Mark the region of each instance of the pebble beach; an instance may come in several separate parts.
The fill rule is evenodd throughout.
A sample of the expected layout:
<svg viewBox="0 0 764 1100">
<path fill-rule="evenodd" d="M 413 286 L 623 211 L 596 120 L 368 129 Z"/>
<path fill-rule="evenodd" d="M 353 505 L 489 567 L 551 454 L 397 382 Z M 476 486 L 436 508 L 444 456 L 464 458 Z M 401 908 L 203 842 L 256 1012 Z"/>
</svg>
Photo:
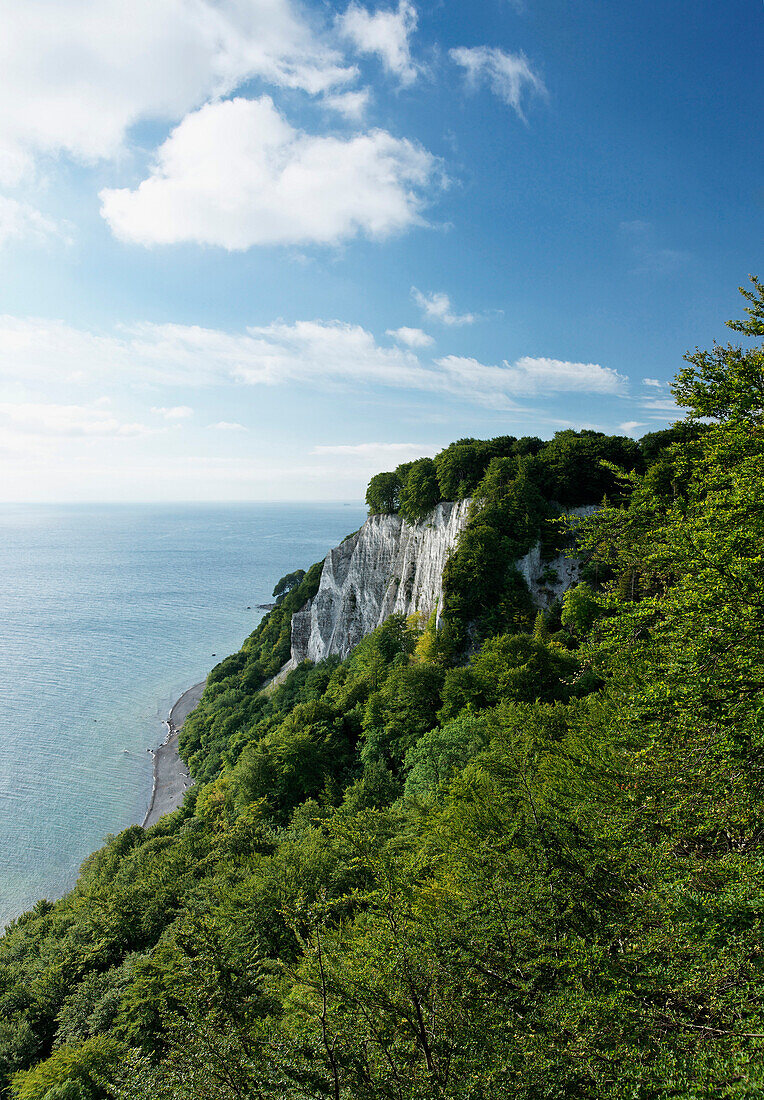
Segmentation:
<svg viewBox="0 0 764 1100">
<path fill-rule="evenodd" d="M 193 783 L 187 767 L 178 754 L 178 735 L 187 717 L 197 705 L 204 690 L 206 681 L 202 681 L 185 691 L 171 709 L 167 722 L 168 734 L 163 744 L 153 751 L 154 765 L 154 780 L 152 794 L 148 809 L 142 824 L 145 829 L 153 825 L 163 816 L 175 810 L 182 804 L 186 791 Z"/>
</svg>

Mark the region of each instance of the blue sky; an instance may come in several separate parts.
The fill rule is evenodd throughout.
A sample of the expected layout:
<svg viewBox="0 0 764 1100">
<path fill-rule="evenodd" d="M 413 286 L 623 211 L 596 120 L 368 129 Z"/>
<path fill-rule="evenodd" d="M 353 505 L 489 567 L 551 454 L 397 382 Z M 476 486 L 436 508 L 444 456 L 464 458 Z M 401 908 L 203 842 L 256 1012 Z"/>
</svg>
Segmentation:
<svg viewBox="0 0 764 1100">
<path fill-rule="evenodd" d="M 764 7 L 759 0 L 644 0 L 640 3 L 554 0 L 300 4 L 288 0 L 0 0 L 4 31 L 0 46 L 0 470 L 5 500 L 358 500 L 370 475 L 468 435 L 539 434 L 570 426 L 641 435 L 676 418 L 667 384 L 688 348 L 727 337 L 722 321 L 741 312 L 736 288 L 760 265 L 764 204 L 760 113 Z"/>
</svg>

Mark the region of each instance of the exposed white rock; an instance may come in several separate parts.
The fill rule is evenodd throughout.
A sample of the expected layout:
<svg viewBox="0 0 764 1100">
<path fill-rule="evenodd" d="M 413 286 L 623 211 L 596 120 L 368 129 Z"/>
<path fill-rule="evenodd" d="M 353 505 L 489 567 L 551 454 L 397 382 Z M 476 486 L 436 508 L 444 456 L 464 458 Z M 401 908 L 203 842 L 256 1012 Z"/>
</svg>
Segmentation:
<svg viewBox="0 0 764 1100">
<path fill-rule="evenodd" d="M 580 559 L 560 554 L 550 561 L 542 561 L 540 543 L 537 543 L 525 556 L 516 562 L 517 568 L 524 578 L 534 603 L 538 608 L 546 610 L 571 587 L 579 582 L 582 564 Z M 599 505 L 588 505 L 564 510 L 568 516 L 583 518 L 591 515 L 598 510 Z"/>
<path fill-rule="evenodd" d="M 439 613 L 442 594 L 442 574 L 447 559 L 467 521 L 471 500 L 439 504 L 421 524 L 411 525 L 397 515 L 372 515 L 363 526 L 326 556 L 317 593 L 291 620 L 291 658 L 267 687 L 272 690 L 305 659 L 317 663 L 335 654 L 343 658 L 368 634 L 396 612 L 408 616 L 419 611 L 426 620 L 434 610 Z M 579 582 L 581 561 L 560 553 L 552 561 L 542 561 L 539 543 L 515 564 L 525 579 L 536 607 L 546 609 L 570 587 Z M 566 510 L 569 516 L 589 517 L 599 506 L 591 505 Z"/>
<path fill-rule="evenodd" d="M 410 524 L 397 515 L 375 515 L 370 517 L 359 530 L 326 556 L 317 595 L 292 617 L 292 667 L 307 659 L 317 663 L 336 653 L 344 658 L 361 640 L 392 614 L 401 613 L 407 616 L 419 611 L 425 618 L 438 611 L 442 592 L 442 573 L 447 558 L 467 520 L 470 500 L 440 503 L 420 524 Z"/>
</svg>

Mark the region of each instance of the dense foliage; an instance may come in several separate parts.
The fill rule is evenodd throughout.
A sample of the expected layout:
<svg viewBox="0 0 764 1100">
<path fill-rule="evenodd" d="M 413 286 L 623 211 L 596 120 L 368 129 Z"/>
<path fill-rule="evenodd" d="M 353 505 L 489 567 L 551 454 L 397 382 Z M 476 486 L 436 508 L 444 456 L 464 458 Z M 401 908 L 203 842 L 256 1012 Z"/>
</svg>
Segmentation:
<svg viewBox="0 0 764 1100">
<path fill-rule="evenodd" d="M 607 496 L 617 501 L 623 489 L 613 466 L 626 471 L 641 471 L 665 451 L 671 440 L 670 431 L 646 437 L 647 458 L 640 445 L 631 439 L 587 430 L 564 430 L 547 443 L 535 437 L 502 436 L 491 440 L 461 439 L 430 459 L 424 458 L 373 477 L 365 498 L 371 513 L 398 513 L 411 523 L 422 522 L 439 502 L 473 498 L 470 520 L 448 564 L 444 578 L 444 607 L 446 626 L 440 649 L 455 659 L 464 655 L 486 638 L 501 631 L 529 629 L 535 613 L 526 586 L 515 565 L 540 540 L 547 564 L 554 556 L 561 543 L 558 520 L 566 508 L 597 503 Z"/>
<path fill-rule="evenodd" d="M 301 666 L 270 694 L 257 690 L 281 660 L 288 616 L 316 589 L 316 567 L 269 614 L 241 652 L 213 671 L 201 708 L 184 732 L 184 749 L 199 780 L 182 808 L 150 829 L 129 828 L 86 861 L 74 892 L 54 905 L 42 901 L 0 940 L 0 1093 L 16 1100 L 240 1100 L 244 1098 L 446 1100 L 764 1096 L 764 893 L 764 452 L 761 349 L 719 348 L 691 356 L 674 389 L 690 419 L 667 435 L 619 446 L 623 470 L 601 474 L 587 436 L 565 434 L 558 451 L 573 456 L 582 437 L 579 476 L 612 502 L 578 528 L 579 552 L 590 558 L 589 581 L 569 591 L 557 613 L 528 618 L 528 608 L 490 620 L 508 577 L 482 581 L 549 519 L 552 497 L 537 475 L 543 448 L 489 455 L 468 440 L 435 465 L 478 501 L 469 546 L 475 602 L 462 608 L 465 629 L 480 620 L 469 659 L 457 661 L 434 624 L 391 618 L 342 662 Z M 764 298 L 755 282 L 747 326 L 745 335 L 762 334 Z"/>
<path fill-rule="evenodd" d="M 644 469 L 644 459 L 638 443 L 624 436 L 608 436 L 592 430 L 575 431 L 568 429 L 556 433 L 551 441 L 545 442 L 535 437 L 505 436 L 486 441 L 467 438 L 450 445 L 433 459 L 425 458 L 398 466 L 395 471 L 375 475 L 369 483 L 365 500 L 371 513 L 399 513 L 410 522 L 419 522 L 441 501 L 453 501 L 477 496 L 489 470 L 496 460 L 511 460 L 509 465 L 514 471 L 521 467 L 547 499 L 569 506 L 587 504 L 617 492 L 619 483 L 604 461 L 631 471 Z"/>
</svg>

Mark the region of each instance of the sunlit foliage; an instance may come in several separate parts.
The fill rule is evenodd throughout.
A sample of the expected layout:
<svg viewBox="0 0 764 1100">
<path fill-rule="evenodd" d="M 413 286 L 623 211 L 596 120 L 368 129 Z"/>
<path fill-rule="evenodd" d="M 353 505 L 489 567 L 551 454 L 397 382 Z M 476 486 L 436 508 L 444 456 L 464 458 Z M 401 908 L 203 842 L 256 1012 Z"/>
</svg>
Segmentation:
<svg viewBox="0 0 764 1100">
<path fill-rule="evenodd" d="M 692 419 L 635 445 L 587 433 L 563 434 L 554 441 L 461 441 L 434 460 L 439 492 L 474 497 L 473 518 L 451 563 L 445 625 L 393 616 L 342 661 L 298 668 L 273 692 L 259 690 L 282 660 L 289 617 L 316 590 L 316 567 L 286 594 L 239 653 L 213 670 L 200 711 L 184 732 L 183 748 L 198 779 L 183 807 L 148 830 L 129 828 L 85 862 L 76 889 L 54 905 L 41 901 L 0 939 L 0 1095 L 17 1100 L 425 1100 L 521 1100 L 746 1097 L 764 1096 L 764 977 L 761 941 L 764 869 L 764 456 L 761 349 L 692 354 L 674 389 Z M 567 592 L 562 606 L 540 615 L 515 583 L 512 562 L 529 542 L 553 538 L 554 503 L 582 499 L 584 486 L 610 501 L 576 530 L 588 580 Z M 761 287 L 754 281 L 744 334 L 761 336 Z M 419 469 L 432 495 L 432 468 Z M 454 645 L 455 621 L 467 646 Z"/>
</svg>

